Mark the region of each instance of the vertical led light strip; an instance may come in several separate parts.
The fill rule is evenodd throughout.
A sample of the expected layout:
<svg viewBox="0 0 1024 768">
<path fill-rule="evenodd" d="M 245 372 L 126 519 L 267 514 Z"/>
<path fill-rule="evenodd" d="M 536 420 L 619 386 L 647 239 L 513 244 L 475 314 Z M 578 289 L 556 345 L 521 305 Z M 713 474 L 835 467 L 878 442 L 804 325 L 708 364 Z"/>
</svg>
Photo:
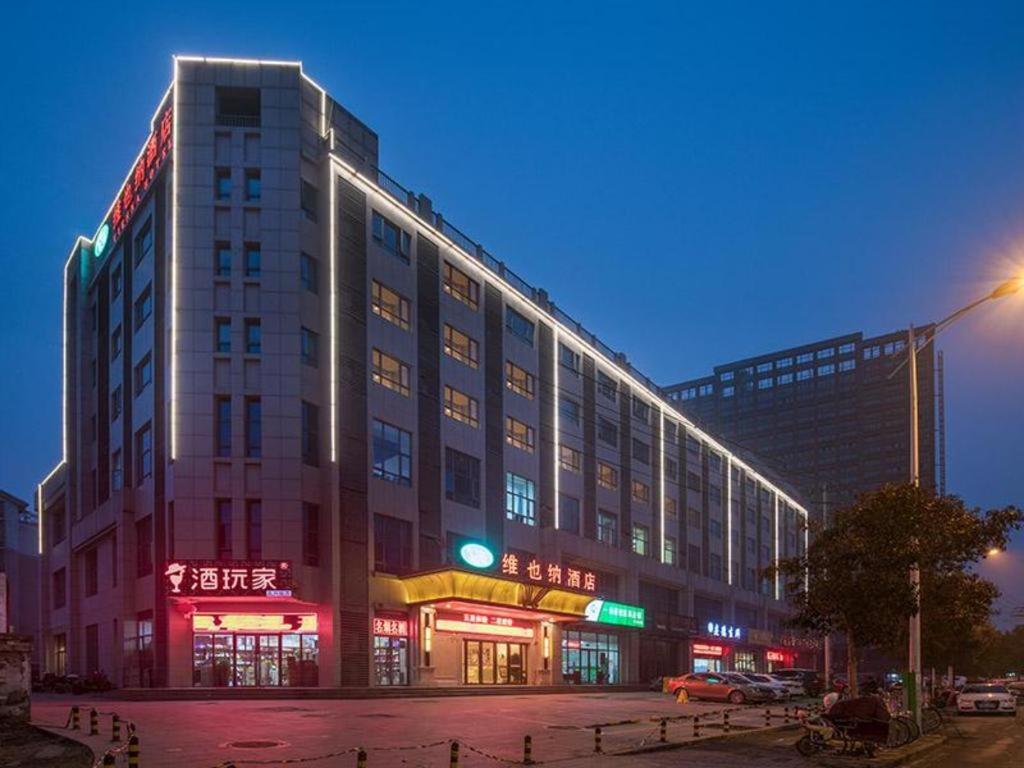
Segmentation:
<svg viewBox="0 0 1024 768">
<path fill-rule="evenodd" d="M 179 58 L 174 56 L 173 90 L 172 137 L 172 186 L 171 215 L 172 219 L 171 272 L 171 295 L 169 316 L 170 328 L 170 394 L 168 407 L 170 426 L 170 458 L 172 462 L 177 458 L 178 438 L 178 419 L 177 396 L 178 392 L 177 345 L 177 312 L 178 242 L 178 175 L 179 132 L 178 128 L 180 119 L 179 104 Z"/>
<path fill-rule="evenodd" d="M 725 511 L 726 515 L 727 559 L 727 582 L 730 586 L 733 582 L 732 573 L 732 509 L 731 505 L 732 495 L 732 460 L 730 455 L 726 453 L 727 480 L 726 487 L 726 498 Z"/>
<path fill-rule="evenodd" d="M 660 533 L 661 551 L 659 559 L 661 563 L 666 563 L 666 543 L 665 510 L 666 505 L 665 494 L 665 424 L 664 411 L 659 407 L 660 433 L 659 449 L 660 455 L 660 473 L 659 477 L 660 513 Z"/>
<path fill-rule="evenodd" d="M 336 269 L 336 181 L 334 166 L 329 164 L 329 241 L 329 268 L 330 290 L 329 298 L 330 334 L 330 393 L 329 397 L 330 417 L 330 442 L 331 462 L 337 462 L 337 403 L 336 399 L 337 381 L 337 350 Z M 331 139 L 333 143 L 333 129 L 331 129 Z"/>
<path fill-rule="evenodd" d="M 803 516 L 804 520 L 804 550 L 803 554 L 806 558 L 809 542 L 809 527 L 806 512 Z M 805 592 L 809 591 L 809 571 L 805 567 L 804 580 Z"/>
<path fill-rule="evenodd" d="M 779 554 L 779 498 L 777 492 L 773 494 L 774 500 L 774 552 L 775 564 L 777 567 L 780 559 Z M 780 599 L 780 575 L 776 570 L 775 577 L 775 600 Z"/>
<path fill-rule="evenodd" d="M 553 508 L 555 529 L 559 530 L 560 505 L 559 501 L 560 459 L 560 436 L 559 403 L 560 392 L 559 385 L 559 335 L 558 326 L 554 325 L 553 361 L 553 384 L 554 388 L 553 407 L 554 439 L 554 501 Z"/>
<path fill-rule="evenodd" d="M 36 494 L 37 524 L 38 553 L 41 557 L 43 553 L 43 508 L 42 483 L 37 486 Z"/>
</svg>

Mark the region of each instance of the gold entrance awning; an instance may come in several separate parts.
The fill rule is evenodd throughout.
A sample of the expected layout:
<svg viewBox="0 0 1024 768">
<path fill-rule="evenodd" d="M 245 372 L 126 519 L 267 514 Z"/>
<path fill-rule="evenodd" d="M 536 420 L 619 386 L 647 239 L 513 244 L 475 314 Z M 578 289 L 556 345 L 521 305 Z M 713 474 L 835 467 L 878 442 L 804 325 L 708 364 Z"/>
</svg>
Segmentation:
<svg viewBox="0 0 1024 768">
<path fill-rule="evenodd" d="M 577 619 L 584 617 L 587 604 L 593 599 L 592 595 L 500 578 L 489 574 L 470 572 L 452 568 L 389 580 L 388 591 L 396 601 L 411 605 L 451 600 L 469 601 L 481 604 L 498 605 L 550 613 L 559 617 Z"/>
</svg>

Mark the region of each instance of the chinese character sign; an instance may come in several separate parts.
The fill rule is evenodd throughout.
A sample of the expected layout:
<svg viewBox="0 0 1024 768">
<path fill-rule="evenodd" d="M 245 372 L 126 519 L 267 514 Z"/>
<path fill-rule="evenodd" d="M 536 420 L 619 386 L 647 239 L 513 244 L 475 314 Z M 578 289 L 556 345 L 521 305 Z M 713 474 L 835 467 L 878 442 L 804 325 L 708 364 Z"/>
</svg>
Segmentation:
<svg viewBox="0 0 1024 768">
<path fill-rule="evenodd" d="M 383 617 L 373 617 L 373 634 L 377 636 L 398 637 L 408 637 L 408 622 L 406 619 Z"/>
<path fill-rule="evenodd" d="M 595 573 L 571 566 L 565 566 L 559 563 L 545 562 L 533 557 L 526 557 L 513 552 L 505 552 L 500 559 L 500 574 L 522 581 L 556 587 L 561 587 L 588 592 L 597 592 L 597 578 Z"/>
<path fill-rule="evenodd" d="M 257 596 L 290 597 L 292 593 L 291 563 L 285 561 L 239 561 L 228 564 L 211 561 L 177 560 L 166 563 L 163 573 L 166 593 L 171 596 Z"/>
<path fill-rule="evenodd" d="M 730 639 L 742 639 L 742 629 L 739 627 L 717 623 L 718 622 L 709 621 L 706 626 L 707 634 L 716 637 L 720 637 Z"/>
<path fill-rule="evenodd" d="M 128 175 L 121 190 L 112 207 L 110 223 L 115 241 L 118 240 L 155 179 L 159 170 L 172 149 L 174 116 L 172 109 L 169 105 L 158 119 L 154 130 L 150 135 L 135 165 Z"/>
</svg>

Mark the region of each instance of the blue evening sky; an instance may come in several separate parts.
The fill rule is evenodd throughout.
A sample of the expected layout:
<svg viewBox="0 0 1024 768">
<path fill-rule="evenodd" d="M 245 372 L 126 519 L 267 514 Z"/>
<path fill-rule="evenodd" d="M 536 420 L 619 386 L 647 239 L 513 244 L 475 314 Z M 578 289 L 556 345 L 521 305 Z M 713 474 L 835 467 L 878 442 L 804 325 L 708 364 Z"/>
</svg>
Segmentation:
<svg viewBox="0 0 1024 768">
<path fill-rule="evenodd" d="M 1018 2 L 932 3 L 656 3 L 546 2 L 486 3 L 269 2 L 242 3 L 36 4 L 7 11 L 7 39 L 1 55 L 0 228 L 9 243 L 0 253 L 5 278 L 0 290 L 0 487 L 28 499 L 36 482 L 59 458 L 61 269 L 76 234 L 93 232 L 147 133 L 149 117 L 170 80 L 172 52 L 301 60 L 309 74 L 381 135 L 381 166 L 409 187 L 429 194 L 443 214 L 663 384 L 704 373 L 715 363 L 856 330 L 872 334 L 936 319 L 1024 266 L 1024 5 Z M 975 505 L 1024 504 L 1024 408 L 1024 296 L 988 306 L 946 336 L 949 488 Z M 1024 534 L 1012 552 L 984 569 L 1007 590 L 1006 606 L 1024 605 Z"/>
</svg>

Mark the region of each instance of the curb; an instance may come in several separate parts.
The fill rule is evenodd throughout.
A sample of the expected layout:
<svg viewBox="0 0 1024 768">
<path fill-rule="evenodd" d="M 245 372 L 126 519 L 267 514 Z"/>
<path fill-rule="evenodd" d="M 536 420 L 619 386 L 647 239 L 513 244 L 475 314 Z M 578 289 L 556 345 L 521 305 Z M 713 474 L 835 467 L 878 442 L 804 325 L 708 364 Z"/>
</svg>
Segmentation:
<svg viewBox="0 0 1024 768">
<path fill-rule="evenodd" d="M 906 747 L 871 759 L 860 757 L 820 756 L 814 759 L 817 764 L 831 768 L 851 768 L 851 766 L 868 766 L 872 768 L 876 766 L 887 768 L 903 765 L 936 749 L 947 742 L 947 737 L 942 734 L 931 734 L 922 737 Z"/>
<path fill-rule="evenodd" d="M 616 751 L 614 755 L 636 755 L 687 748 L 697 745 L 729 739 L 733 739 L 775 731 L 796 730 L 802 726 L 798 723 L 792 723 L 776 726 L 760 727 L 728 734 L 723 733 L 700 737 L 686 741 L 677 742 L 657 743 L 622 751 Z M 848 765 L 844 763 L 842 768 L 848 768 Z"/>
</svg>

